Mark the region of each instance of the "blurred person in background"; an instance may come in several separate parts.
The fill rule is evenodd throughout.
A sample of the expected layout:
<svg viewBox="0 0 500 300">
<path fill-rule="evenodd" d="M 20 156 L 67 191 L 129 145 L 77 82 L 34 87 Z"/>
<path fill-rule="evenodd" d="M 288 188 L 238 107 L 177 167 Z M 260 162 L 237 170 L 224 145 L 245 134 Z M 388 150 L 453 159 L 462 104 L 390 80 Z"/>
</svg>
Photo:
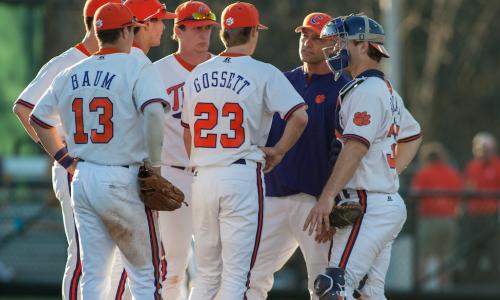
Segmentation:
<svg viewBox="0 0 500 300">
<path fill-rule="evenodd" d="M 468 251 L 465 256 L 465 263 L 460 266 L 465 269 L 457 278 L 462 281 L 462 274 L 464 283 L 490 284 L 500 284 L 500 241 L 500 237 L 498 233 L 499 215 L 500 172 L 500 161 L 496 153 L 497 145 L 495 137 L 487 132 L 480 132 L 475 135 L 472 141 L 472 150 L 473 158 L 467 165 L 465 169 L 466 185 L 472 192 L 474 196 L 465 203 L 467 212 L 462 221 L 464 227 L 461 231 L 465 240 L 465 245 Z M 496 196 L 481 195 L 481 193 L 497 193 Z"/>
<path fill-rule="evenodd" d="M 422 146 L 420 153 L 420 161 L 422 166 L 413 177 L 411 184 L 411 193 L 417 193 L 418 216 L 419 214 L 417 234 L 418 239 L 419 273 L 420 280 L 425 289 L 447 288 L 451 283 L 449 272 L 439 272 L 439 268 L 443 266 L 454 252 L 458 228 L 456 220 L 459 211 L 460 197 L 447 195 L 445 193 L 461 191 L 464 185 L 461 173 L 449 164 L 447 152 L 440 142 L 431 142 Z M 418 193 L 423 193 L 422 197 L 418 197 Z"/>
</svg>

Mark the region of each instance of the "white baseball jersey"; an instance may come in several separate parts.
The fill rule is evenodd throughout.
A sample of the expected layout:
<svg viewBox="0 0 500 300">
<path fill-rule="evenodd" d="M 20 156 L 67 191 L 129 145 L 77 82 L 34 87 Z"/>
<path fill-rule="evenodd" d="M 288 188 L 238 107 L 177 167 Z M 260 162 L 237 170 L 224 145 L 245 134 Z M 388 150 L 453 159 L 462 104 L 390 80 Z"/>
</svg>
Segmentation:
<svg viewBox="0 0 500 300">
<path fill-rule="evenodd" d="M 287 119 L 295 110 L 305 105 L 303 100 L 283 74 L 272 65 L 258 61 L 249 56 L 236 56 L 223 53 L 202 64 L 198 65 L 186 81 L 185 88 L 185 100 L 182 112 L 182 125 L 190 129 L 192 137 L 192 144 L 190 165 L 194 167 L 207 166 L 227 166 L 240 159 L 246 159 L 257 162 L 264 162 L 264 153 L 257 147 L 265 145 L 272 121 L 273 114 L 278 111 L 283 119 Z"/>
<path fill-rule="evenodd" d="M 363 77 L 354 79 L 341 90 L 339 98 L 340 105 L 339 118 L 340 128 L 342 136 L 341 140 L 348 138 L 357 140 L 363 143 L 368 147 L 368 151 L 361 161 L 360 165 L 350 180 L 346 185 L 344 189 L 365 190 L 370 192 L 389 193 L 397 193 L 399 186 L 398 174 L 395 168 L 398 142 L 408 141 L 418 138 L 421 134 L 420 126 L 405 107 L 402 99 L 398 93 L 393 90 L 389 82 L 377 77 Z"/>
<path fill-rule="evenodd" d="M 145 63 L 152 63 L 148 56 L 147 56 L 141 48 L 135 45 L 131 48 L 130 54 L 135 57 L 141 61 L 142 61 Z"/>
<path fill-rule="evenodd" d="M 81 42 L 80 43 L 53 58 L 41 68 L 36 76 L 22 92 L 15 103 L 25 106 L 29 108 L 33 108 L 48 88 L 56 76 L 63 70 L 90 56 L 90 54 Z M 62 133 L 60 124 L 56 124 L 58 132 Z"/>
<path fill-rule="evenodd" d="M 184 101 L 184 85 L 187 78 L 195 67 L 186 62 L 177 54 L 171 54 L 159 60 L 154 63 L 163 80 L 166 93 L 168 99 L 171 104 L 171 116 L 165 117 L 165 133 L 162 152 L 162 163 L 167 165 L 180 166 L 184 167 L 189 165 L 189 159 L 186 152 L 183 141 L 183 128 L 180 124 L 181 114 Z"/>
<path fill-rule="evenodd" d="M 73 156 L 91 162 L 104 165 L 128 165 L 142 162 L 147 156 L 147 152 L 140 114 L 148 104 L 159 102 L 168 108 L 168 103 L 162 98 L 164 94 L 162 88 L 161 82 L 152 64 L 142 62 L 131 55 L 112 49 L 103 51 L 60 73 L 35 108 L 32 114 L 32 120 L 42 126 L 48 128 L 54 126 L 57 121 L 57 112 L 60 112 L 69 152 Z"/>
</svg>

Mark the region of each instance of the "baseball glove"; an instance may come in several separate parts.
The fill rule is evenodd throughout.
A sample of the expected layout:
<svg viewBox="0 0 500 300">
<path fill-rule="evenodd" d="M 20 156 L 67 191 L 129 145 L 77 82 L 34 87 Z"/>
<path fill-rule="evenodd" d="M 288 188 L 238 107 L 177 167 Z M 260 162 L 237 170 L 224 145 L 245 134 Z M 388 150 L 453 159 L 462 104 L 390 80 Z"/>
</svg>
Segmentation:
<svg viewBox="0 0 500 300">
<path fill-rule="evenodd" d="M 357 220 L 363 213 L 361 205 L 359 203 L 352 201 L 348 202 L 345 202 L 340 205 L 335 206 L 329 216 L 330 227 L 340 228 L 338 229 L 348 226 L 353 225 Z"/>
<path fill-rule="evenodd" d="M 184 196 L 183 192 L 162 176 L 153 171 L 149 165 L 146 164 L 140 167 L 138 175 L 139 187 L 139 194 L 141 199 L 148 208 L 159 211 L 172 211 L 181 207 L 182 203 L 187 204 L 184 200 Z"/>
</svg>

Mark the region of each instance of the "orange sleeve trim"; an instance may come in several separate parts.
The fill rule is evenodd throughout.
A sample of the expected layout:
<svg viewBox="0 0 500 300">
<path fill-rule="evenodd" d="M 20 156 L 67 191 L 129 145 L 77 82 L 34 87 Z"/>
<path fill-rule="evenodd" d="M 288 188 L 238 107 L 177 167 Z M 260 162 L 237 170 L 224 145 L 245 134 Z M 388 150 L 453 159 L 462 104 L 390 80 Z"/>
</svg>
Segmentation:
<svg viewBox="0 0 500 300">
<path fill-rule="evenodd" d="M 300 108 L 306 105 L 307 104 L 303 102 L 301 103 L 300 103 L 292 107 L 285 115 L 283 119 L 286 121 L 287 121 L 294 112 Z"/>
<path fill-rule="evenodd" d="M 35 116 L 31 114 L 30 115 L 29 119 L 31 120 L 41 127 L 46 129 L 50 129 L 54 127 L 42 121 Z"/>
<path fill-rule="evenodd" d="M 404 138 L 397 141 L 399 143 L 406 143 L 416 140 L 424 135 L 421 133 L 419 133 L 419 134 Z"/>
<path fill-rule="evenodd" d="M 362 143 L 368 147 L 369 148 L 370 146 L 370 142 L 365 138 L 361 136 L 353 134 L 344 134 L 343 136 L 342 134 L 342 139 L 349 139 L 356 140 Z"/>
<path fill-rule="evenodd" d="M 28 108 L 33 109 L 35 105 L 34 105 L 31 103 L 21 99 L 19 99 L 13 104 L 18 104 L 24 106 Z"/>
</svg>

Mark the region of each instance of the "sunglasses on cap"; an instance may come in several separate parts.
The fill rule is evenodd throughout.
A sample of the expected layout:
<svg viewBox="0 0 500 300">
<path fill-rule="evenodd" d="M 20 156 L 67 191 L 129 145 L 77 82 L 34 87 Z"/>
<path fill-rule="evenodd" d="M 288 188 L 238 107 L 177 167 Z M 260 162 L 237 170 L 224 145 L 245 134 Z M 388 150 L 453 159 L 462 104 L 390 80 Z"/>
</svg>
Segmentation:
<svg viewBox="0 0 500 300">
<path fill-rule="evenodd" d="M 208 13 L 196 12 L 192 14 L 192 15 L 188 17 L 178 21 L 177 23 L 184 22 L 182 21 L 194 20 L 199 21 L 203 20 L 207 20 L 216 21 L 217 19 L 216 15 L 213 12 L 209 11 Z"/>
</svg>

